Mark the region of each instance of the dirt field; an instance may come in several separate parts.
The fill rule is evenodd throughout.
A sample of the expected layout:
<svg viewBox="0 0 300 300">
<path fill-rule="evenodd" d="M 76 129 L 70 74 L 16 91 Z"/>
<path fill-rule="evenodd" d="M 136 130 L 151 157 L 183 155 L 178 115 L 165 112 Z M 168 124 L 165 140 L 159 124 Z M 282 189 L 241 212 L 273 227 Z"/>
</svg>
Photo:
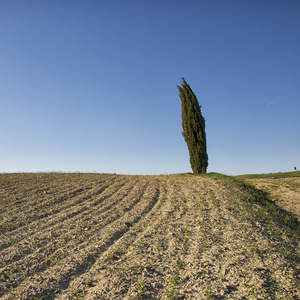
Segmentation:
<svg viewBox="0 0 300 300">
<path fill-rule="evenodd" d="M 258 188 L 263 190 L 268 193 L 269 197 L 278 205 L 284 209 L 288 211 L 293 212 L 297 217 L 300 222 L 300 177 L 293 177 L 291 178 L 274 178 L 262 179 L 264 178 L 258 179 L 248 179 L 247 181 Z"/>
<path fill-rule="evenodd" d="M 0 174 L 0 299 L 190 299 L 300 299 L 300 254 L 299 235 L 284 225 L 252 198 L 248 191 L 232 181 L 210 176 L 169 175 L 165 176 L 134 176 L 91 174 Z"/>
</svg>

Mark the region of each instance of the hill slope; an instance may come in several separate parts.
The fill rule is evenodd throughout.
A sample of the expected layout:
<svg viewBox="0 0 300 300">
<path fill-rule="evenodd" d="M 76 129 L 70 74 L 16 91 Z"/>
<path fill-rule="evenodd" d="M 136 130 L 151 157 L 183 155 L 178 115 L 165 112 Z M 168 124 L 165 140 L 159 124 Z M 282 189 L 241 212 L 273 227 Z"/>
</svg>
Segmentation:
<svg viewBox="0 0 300 300">
<path fill-rule="evenodd" d="M 294 172 L 275 174 L 270 174 L 268 178 L 267 175 L 262 176 L 260 175 L 254 176 L 254 175 L 247 177 L 246 175 L 237 177 L 242 179 L 261 190 L 273 201 L 279 206 L 289 212 L 293 212 L 300 223 L 300 172 Z"/>
<path fill-rule="evenodd" d="M 0 174 L 0 295 L 1 299 L 228 299 L 300 299 L 299 232 L 285 225 L 259 202 L 257 202 L 253 193 L 243 185 L 232 179 L 215 176 L 172 175 L 168 176 L 131 176 L 96 174 Z"/>
</svg>

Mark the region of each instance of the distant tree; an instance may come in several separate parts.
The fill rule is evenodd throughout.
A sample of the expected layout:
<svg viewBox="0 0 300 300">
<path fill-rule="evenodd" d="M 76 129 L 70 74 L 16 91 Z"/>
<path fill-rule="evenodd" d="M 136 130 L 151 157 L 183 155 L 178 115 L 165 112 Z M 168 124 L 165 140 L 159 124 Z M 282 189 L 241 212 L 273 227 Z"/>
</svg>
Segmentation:
<svg viewBox="0 0 300 300">
<path fill-rule="evenodd" d="M 184 78 L 182 78 L 182 86 L 177 86 L 179 91 L 179 95 L 181 100 L 182 124 L 183 131 L 182 134 L 187 144 L 189 152 L 191 168 L 195 174 L 199 174 L 206 173 L 208 164 L 207 146 L 206 141 L 205 124 L 205 120 L 201 113 L 201 107 L 195 95 L 190 87 L 186 82 Z"/>
</svg>

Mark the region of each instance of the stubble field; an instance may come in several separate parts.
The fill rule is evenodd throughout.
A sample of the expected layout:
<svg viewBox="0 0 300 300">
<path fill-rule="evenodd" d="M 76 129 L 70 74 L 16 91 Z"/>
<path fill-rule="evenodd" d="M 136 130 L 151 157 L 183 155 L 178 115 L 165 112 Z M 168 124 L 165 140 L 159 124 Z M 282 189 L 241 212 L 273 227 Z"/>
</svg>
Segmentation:
<svg viewBox="0 0 300 300">
<path fill-rule="evenodd" d="M 289 212 L 293 212 L 300 222 L 300 177 L 296 177 L 288 178 L 285 177 L 281 178 L 268 178 L 248 179 L 247 181 L 258 188 L 262 190 L 269 195 L 269 198 L 273 200 L 277 205 Z"/>
<path fill-rule="evenodd" d="M 216 175 L 196 176 L 184 175 L 138 176 L 103 174 L 86 174 L 43 173 L 39 174 L 0 174 L 0 299 L 203 299 L 300 299 L 300 258 L 299 231 L 290 228 L 264 206 L 246 186 L 231 179 Z"/>
</svg>

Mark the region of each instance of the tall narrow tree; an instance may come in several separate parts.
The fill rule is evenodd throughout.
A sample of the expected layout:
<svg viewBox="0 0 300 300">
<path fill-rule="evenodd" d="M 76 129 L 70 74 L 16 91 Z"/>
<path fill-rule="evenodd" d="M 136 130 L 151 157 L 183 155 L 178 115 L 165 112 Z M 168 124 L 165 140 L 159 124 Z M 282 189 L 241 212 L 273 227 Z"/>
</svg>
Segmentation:
<svg viewBox="0 0 300 300">
<path fill-rule="evenodd" d="M 177 86 L 179 91 L 179 95 L 181 100 L 182 124 L 183 131 L 182 134 L 186 142 L 189 151 L 191 168 L 195 174 L 207 173 L 206 172 L 208 164 L 208 160 L 206 139 L 205 126 L 205 120 L 201 113 L 201 107 L 195 95 L 190 87 L 186 82 L 184 78 L 182 78 L 182 86 Z"/>
</svg>

